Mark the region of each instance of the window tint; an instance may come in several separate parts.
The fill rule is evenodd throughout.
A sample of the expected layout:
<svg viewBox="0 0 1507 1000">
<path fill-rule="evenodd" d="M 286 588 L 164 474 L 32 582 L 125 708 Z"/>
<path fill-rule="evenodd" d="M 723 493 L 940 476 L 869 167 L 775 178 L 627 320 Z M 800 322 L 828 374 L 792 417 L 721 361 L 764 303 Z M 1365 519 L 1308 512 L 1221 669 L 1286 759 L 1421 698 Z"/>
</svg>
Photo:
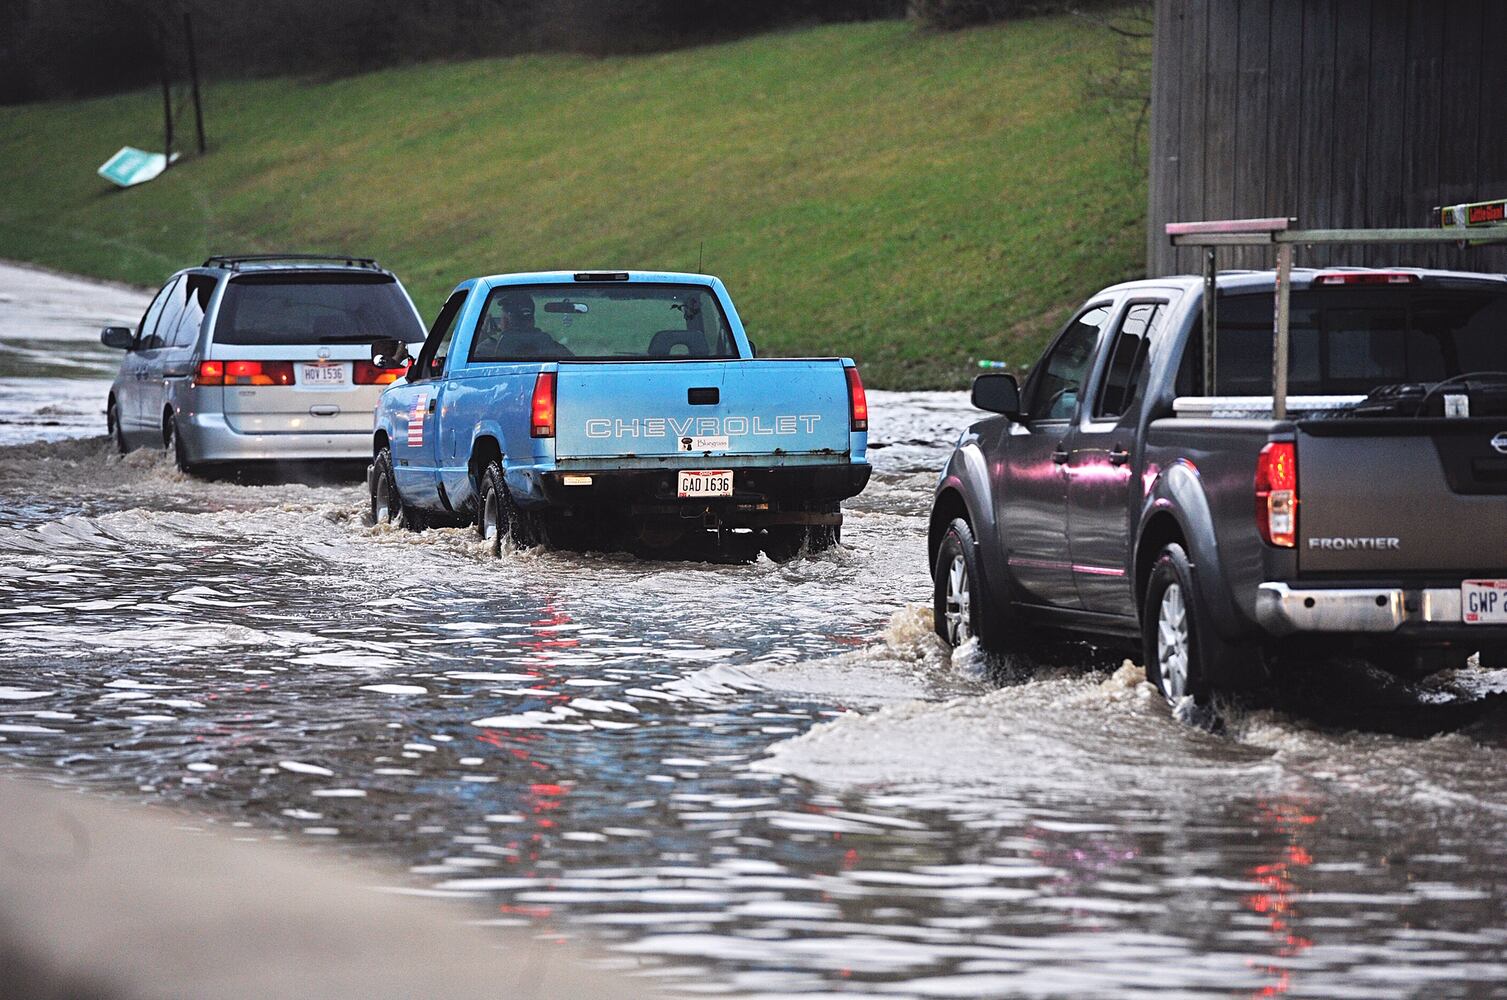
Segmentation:
<svg viewBox="0 0 1507 1000">
<path fill-rule="evenodd" d="M 446 302 L 437 316 L 418 359 L 418 379 L 437 378 L 444 374 L 460 311 L 468 297 L 468 291 L 454 293 Z"/>
<path fill-rule="evenodd" d="M 395 338 L 410 344 L 422 338 L 422 328 L 395 279 L 383 274 L 282 274 L 244 275 L 230 279 L 221 303 L 214 333 L 216 343 L 246 345 L 308 345 L 330 343 L 369 343 L 382 338 Z"/>
<path fill-rule="evenodd" d="M 183 312 L 185 279 L 180 277 L 172 285 L 166 294 L 162 310 L 154 328 L 144 331 L 140 349 L 151 350 L 162 348 L 174 331 Z"/>
<path fill-rule="evenodd" d="M 135 339 L 132 346 L 132 350 L 139 350 L 145 348 L 145 340 L 153 331 L 174 287 L 178 283 L 176 278 L 162 288 L 149 306 L 137 328 Z"/>
<path fill-rule="evenodd" d="M 1295 395 L 1364 394 L 1381 385 L 1434 381 L 1469 372 L 1507 370 L 1507 339 L 1500 335 L 1507 326 L 1507 292 L 1494 289 L 1426 286 L 1327 288 L 1294 291 L 1291 300 L 1289 370 L 1289 392 Z M 1271 395 L 1272 387 L 1273 294 L 1264 292 L 1220 296 L 1217 395 Z M 1202 330 L 1196 329 L 1179 368 L 1178 394 L 1202 393 Z"/>
<path fill-rule="evenodd" d="M 1026 415 L 1028 419 L 1045 420 L 1070 419 L 1075 411 L 1079 395 L 1101 330 L 1109 315 L 1109 306 L 1097 305 L 1088 309 L 1070 324 L 1033 374 Z"/>
<path fill-rule="evenodd" d="M 1139 394 L 1143 379 L 1150 336 L 1159 326 L 1165 313 L 1165 303 L 1134 303 L 1126 312 L 1116 336 L 1108 366 L 1093 414 L 1097 418 L 1113 418 L 1124 414 Z"/>
<path fill-rule="evenodd" d="M 162 331 L 168 346 L 177 347 L 187 347 L 192 345 L 198 336 L 208 303 L 216 285 L 215 278 L 202 275 L 190 275 L 185 279 L 182 293 L 185 299 L 179 321 L 172 332 Z"/>
<path fill-rule="evenodd" d="M 580 360 L 670 360 L 689 357 L 732 358 L 737 354 L 730 328 L 711 289 L 700 285 L 628 283 L 606 284 L 506 285 L 491 291 L 470 352 L 471 361 L 547 360 L 569 358 Z"/>
</svg>

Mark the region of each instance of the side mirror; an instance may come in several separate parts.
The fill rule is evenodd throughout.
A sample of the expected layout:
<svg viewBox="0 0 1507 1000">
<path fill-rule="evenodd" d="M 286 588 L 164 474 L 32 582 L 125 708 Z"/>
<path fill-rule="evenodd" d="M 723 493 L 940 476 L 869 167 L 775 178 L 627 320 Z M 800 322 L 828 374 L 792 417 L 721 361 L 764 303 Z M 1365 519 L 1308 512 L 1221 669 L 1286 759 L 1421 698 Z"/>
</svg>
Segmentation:
<svg viewBox="0 0 1507 1000">
<path fill-rule="evenodd" d="M 1019 388 L 1014 376 L 1007 373 L 990 373 L 977 376 L 972 383 L 971 400 L 973 406 L 986 411 L 1002 414 L 1017 419 L 1021 412 Z"/>
<path fill-rule="evenodd" d="M 103 345 L 114 349 L 127 350 L 131 348 L 134 338 L 133 331 L 127 327 L 111 326 L 102 329 L 100 338 Z"/>
<path fill-rule="evenodd" d="M 375 367 L 385 370 L 394 370 L 403 368 L 408 365 L 411 360 L 405 343 L 395 338 L 384 338 L 371 343 L 371 361 Z"/>
</svg>

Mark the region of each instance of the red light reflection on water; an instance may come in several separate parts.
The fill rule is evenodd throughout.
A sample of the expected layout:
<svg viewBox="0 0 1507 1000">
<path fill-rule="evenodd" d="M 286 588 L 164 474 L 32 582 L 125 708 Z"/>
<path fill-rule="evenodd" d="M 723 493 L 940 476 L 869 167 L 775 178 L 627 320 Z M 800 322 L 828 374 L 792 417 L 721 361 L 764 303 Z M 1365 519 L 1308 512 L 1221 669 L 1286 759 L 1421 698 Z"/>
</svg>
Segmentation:
<svg viewBox="0 0 1507 1000">
<path fill-rule="evenodd" d="M 1306 811 L 1305 805 L 1299 802 L 1261 800 L 1258 804 L 1256 822 L 1259 829 L 1286 838 L 1287 842 L 1276 860 L 1249 868 L 1247 874 L 1261 886 L 1261 891 L 1246 896 L 1243 902 L 1248 910 L 1265 918 L 1275 944 L 1273 959 L 1287 960 L 1312 948 L 1312 941 L 1293 930 L 1293 923 L 1299 915 L 1296 900 L 1301 891 L 1296 882 L 1301 870 L 1313 865 L 1313 856 L 1299 841 L 1306 831 L 1318 821 L 1318 816 Z M 1254 958 L 1246 964 L 1264 971 L 1274 979 L 1271 983 L 1252 993 L 1253 997 L 1270 997 L 1288 993 L 1291 988 L 1291 972 L 1285 961 L 1266 963 Z"/>
</svg>

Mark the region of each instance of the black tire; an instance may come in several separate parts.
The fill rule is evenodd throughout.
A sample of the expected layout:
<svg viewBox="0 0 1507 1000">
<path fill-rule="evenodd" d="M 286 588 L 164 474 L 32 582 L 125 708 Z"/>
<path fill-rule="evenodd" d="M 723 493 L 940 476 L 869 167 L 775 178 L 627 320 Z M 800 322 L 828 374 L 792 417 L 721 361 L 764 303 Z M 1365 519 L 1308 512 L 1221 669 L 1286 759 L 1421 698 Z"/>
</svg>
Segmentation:
<svg viewBox="0 0 1507 1000">
<path fill-rule="evenodd" d="M 475 528 L 478 539 L 487 543 L 489 554 L 500 557 L 503 537 L 508 536 L 516 548 L 534 544 L 533 534 L 529 529 L 527 520 L 518 510 L 508 490 L 499 463 L 493 460 L 484 468 L 480 477 Z"/>
<path fill-rule="evenodd" d="M 967 520 L 955 517 L 944 533 L 933 569 L 934 591 L 934 625 L 936 633 L 951 646 L 957 647 L 975 636 L 984 649 L 998 653 L 1017 651 L 1025 645 L 1025 630 L 1008 608 L 998 600 L 980 570 L 975 537 Z"/>
<path fill-rule="evenodd" d="M 375 524 L 389 523 L 415 531 L 424 530 L 421 513 L 403 500 L 397 486 L 390 449 L 384 446 L 378 453 L 369 470 L 368 477 L 371 516 Z"/>
<path fill-rule="evenodd" d="M 107 427 L 118 453 L 123 454 L 128 453 L 131 449 L 126 439 L 121 421 L 117 402 L 113 398 L 108 402 L 107 413 Z"/>
<path fill-rule="evenodd" d="M 1147 680 L 1160 691 L 1169 704 L 1176 705 L 1185 697 L 1192 697 L 1196 704 L 1207 704 L 1211 693 L 1212 659 L 1220 644 L 1209 623 L 1194 583 L 1191 565 L 1182 544 L 1172 543 L 1163 548 L 1152 567 L 1142 612 L 1143 655 Z"/>
<path fill-rule="evenodd" d="M 793 561 L 803 555 L 815 555 L 829 550 L 840 543 L 840 526 L 830 525 L 776 525 L 766 528 L 761 548 L 773 562 L 782 563 Z"/>
<path fill-rule="evenodd" d="M 194 474 L 198 468 L 188 460 L 182 436 L 177 430 L 175 413 L 168 409 L 164 414 L 162 435 L 165 450 L 169 451 L 173 456 L 176 468 L 185 474 Z"/>
</svg>

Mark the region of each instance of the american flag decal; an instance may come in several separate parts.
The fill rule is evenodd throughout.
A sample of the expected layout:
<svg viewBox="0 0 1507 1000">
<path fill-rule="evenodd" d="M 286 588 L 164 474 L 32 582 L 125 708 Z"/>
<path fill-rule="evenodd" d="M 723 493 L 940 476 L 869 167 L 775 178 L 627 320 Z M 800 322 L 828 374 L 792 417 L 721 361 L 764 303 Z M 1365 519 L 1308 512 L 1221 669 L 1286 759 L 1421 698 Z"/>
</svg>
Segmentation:
<svg viewBox="0 0 1507 1000">
<path fill-rule="evenodd" d="M 427 393 L 419 393 L 409 414 L 407 428 L 407 443 L 409 447 L 418 447 L 423 445 L 425 419 L 427 408 Z"/>
</svg>

